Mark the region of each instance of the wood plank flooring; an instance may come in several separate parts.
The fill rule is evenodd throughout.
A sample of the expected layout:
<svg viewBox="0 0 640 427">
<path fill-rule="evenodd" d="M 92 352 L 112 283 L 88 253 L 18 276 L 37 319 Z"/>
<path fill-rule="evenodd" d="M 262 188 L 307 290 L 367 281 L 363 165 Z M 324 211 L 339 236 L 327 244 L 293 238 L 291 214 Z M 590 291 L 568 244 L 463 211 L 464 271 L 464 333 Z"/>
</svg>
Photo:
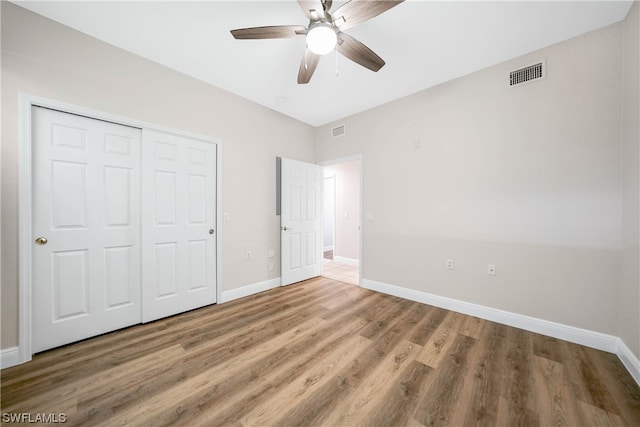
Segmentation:
<svg viewBox="0 0 640 427">
<path fill-rule="evenodd" d="M 3 424 L 11 414 L 65 414 L 66 425 L 199 426 L 630 426 L 640 426 L 640 389 L 615 355 L 449 311 L 358 288 L 324 278 L 317 279 L 119 331 L 35 355 L 31 362 L 1 371 L 1 404 Z"/>
</svg>

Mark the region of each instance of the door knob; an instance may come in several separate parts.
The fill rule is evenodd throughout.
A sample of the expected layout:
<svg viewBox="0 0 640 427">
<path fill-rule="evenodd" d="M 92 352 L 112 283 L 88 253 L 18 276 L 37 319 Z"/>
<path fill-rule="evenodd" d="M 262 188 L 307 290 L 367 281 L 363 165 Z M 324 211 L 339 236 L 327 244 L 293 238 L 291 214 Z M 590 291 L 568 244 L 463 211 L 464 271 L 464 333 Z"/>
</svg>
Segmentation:
<svg viewBox="0 0 640 427">
<path fill-rule="evenodd" d="M 286 231 L 289 229 L 285 226 L 283 226 L 282 225 L 281 230 Z"/>
<path fill-rule="evenodd" d="M 214 229 L 209 229 L 209 231 L 208 231 L 210 235 L 212 235 L 216 232 L 215 231 Z"/>
<path fill-rule="evenodd" d="M 36 244 L 40 246 L 43 246 L 47 244 L 48 243 L 48 239 L 44 237 L 38 237 L 35 241 Z"/>
</svg>

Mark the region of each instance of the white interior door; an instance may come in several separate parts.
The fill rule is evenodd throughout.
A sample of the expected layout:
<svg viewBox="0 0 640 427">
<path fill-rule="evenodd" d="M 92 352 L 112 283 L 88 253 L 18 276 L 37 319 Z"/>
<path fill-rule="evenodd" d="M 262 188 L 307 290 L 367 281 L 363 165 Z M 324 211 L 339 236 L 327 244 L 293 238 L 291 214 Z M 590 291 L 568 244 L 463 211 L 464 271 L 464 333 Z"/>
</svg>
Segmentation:
<svg viewBox="0 0 640 427">
<path fill-rule="evenodd" d="M 322 217 L 323 213 L 322 208 L 323 178 L 321 167 L 313 164 L 282 158 L 281 163 L 281 280 L 283 286 L 321 275 L 322 271 L 322 246 L 323 242 Z"/>
<path fill-rule="evenodd" d="M 32 155 L 33 191 L 32 234 L 34 240 L 32 254 L 32 350 L 37 352 L 141 322 L 140 293 L 140 206 L 139 202 L 140 156 L 140 130 L 124 126 L 38 107 L 32 109 Z"/>
<path fill-rule="evenodd" d="M 143 134 L 142 153 L 144 159 L 142 175 L 142 227 L 143 321 L 145 322 L 211 304 L 216 302 L 216 236 L 215 232 L 216 214 L 216 145 L 198 140 L 152 131 L 144 130 Z"/>
</svg>

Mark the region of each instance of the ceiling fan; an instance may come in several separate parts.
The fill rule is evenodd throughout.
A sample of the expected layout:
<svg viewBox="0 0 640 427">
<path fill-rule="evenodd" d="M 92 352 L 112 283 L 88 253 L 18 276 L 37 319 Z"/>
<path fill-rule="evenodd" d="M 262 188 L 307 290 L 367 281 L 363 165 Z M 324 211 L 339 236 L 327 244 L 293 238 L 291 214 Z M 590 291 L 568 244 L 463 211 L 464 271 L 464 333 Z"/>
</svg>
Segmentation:
<svg viewBox="0 0 640 427">
<path fill-rule="evenodd" d="M 297 25 L 265 26 L 230 30 L 235 39 L 267 39 L 288 38 L 302 35 L 306 36 L 306 47 L 300 66 L 297 80 L 298 84 L 305 84 L 309 82 L 317 66 L 321 56 L 336 50 L 345 57 L 366 68 L 376 72 L 385 65 L 384 60 L 362 43 L 345 33 L 343 31 L 379 15 L 404 1 L 382 0 L 349 0 L 333 12 L 330 12 L 333 0 L 296 0 L 309 20 L 308 27 Z"/>
</svg>

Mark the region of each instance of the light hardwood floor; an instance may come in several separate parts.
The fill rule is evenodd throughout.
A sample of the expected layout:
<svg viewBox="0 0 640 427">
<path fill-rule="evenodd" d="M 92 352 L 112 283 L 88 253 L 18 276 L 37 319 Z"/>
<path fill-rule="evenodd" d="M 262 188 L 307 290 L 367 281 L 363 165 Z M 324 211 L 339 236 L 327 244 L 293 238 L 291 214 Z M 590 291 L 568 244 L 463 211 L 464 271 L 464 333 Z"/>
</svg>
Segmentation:
<svg viewBox="0 0 640 427">
<path fill-rule="evenodd" d="M 31 362 L 1 371 L 2 413 L 65 413 L 68 425 L 303 426 L 552 426 L 640 426 L 640 389 L 615 355 L 468 316 L 374 292 L 322 278 L 129 328 L 36 355 Z"/>
</svg>

